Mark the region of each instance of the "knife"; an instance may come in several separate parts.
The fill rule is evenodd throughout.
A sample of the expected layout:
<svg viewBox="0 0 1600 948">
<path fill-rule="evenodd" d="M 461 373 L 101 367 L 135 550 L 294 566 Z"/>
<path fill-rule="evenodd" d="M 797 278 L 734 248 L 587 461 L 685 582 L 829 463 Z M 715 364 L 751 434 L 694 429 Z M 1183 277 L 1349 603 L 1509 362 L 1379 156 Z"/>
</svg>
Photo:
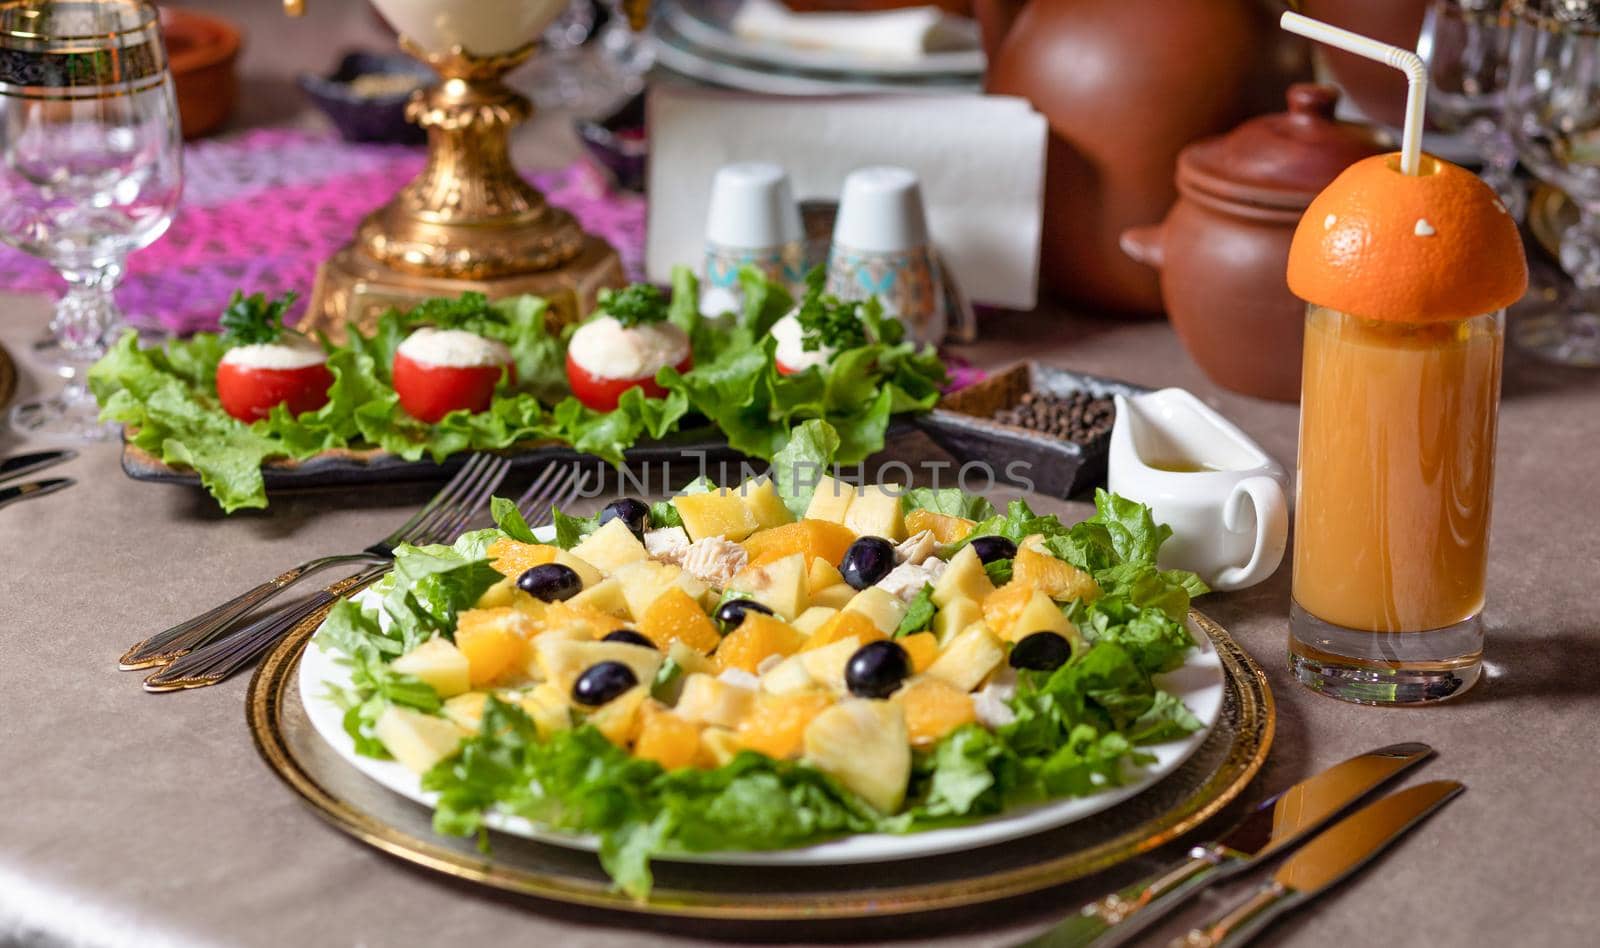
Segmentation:
<svg viewBox="0 0 1600 948">
<path fill-rule="evenodd" d="M 11 456 L 0 460 L 0 481 L 9 480 L 39 471 L 76 458 L 77 452 L 70 449 L 63 449 Z"/>
<path fill-rule="evenodd" d="M 37 481 L 16 485 L 0 489 L 0 507 L 32 497 L 40 497 L 73 486 L 76 482 L 70 478 L 57 478 Z"/>
<path fill-rule="evenodd" d="M 1106 948 L 1127 943 L 1159 918 L 1210 884 L 1247 870 L 1288 847 L 1297 845 L 1338 813 L 1379 786 L 1430 757 L 1434 751 L 1427 744 L 1411 742 L 1391 745 L 1348 759 L 1265 800 L 1220 838 L 1194 846 L 1183 860 L 1143 880 L 1088 905 L 1062 923 L 1025 944 L 1031 948 Z"/>
<path fill-rule="evenodd" d="M 1233 948 L 1247 943 L 1274 919 L 1312 899 L 1356 871 L 1465 789 L 1462 783 L 1436 780 L 1399 791 L 1363 808 L 1318 835 L 1275 870 L 1272 879 L 1246 899 L 1212 921 L 1171 942 L 1170 948 Z"/>
</svg>

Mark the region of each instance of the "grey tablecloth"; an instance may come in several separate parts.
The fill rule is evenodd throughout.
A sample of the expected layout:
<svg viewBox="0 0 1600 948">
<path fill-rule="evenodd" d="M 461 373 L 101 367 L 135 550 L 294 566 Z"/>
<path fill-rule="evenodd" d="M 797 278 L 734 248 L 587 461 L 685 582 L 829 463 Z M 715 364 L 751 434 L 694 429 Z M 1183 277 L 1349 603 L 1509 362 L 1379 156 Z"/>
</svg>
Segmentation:
<svg viewBox="0 0 1600 948">
<path fill-rule="evenodd" d="M 289 563 L 380 535 L 425 497 L 426 490 L 402 489 L 283 496 L 265 513 L 225 518 L 197 491 L 129 482 L 118 470 L 115 447 L 96 445 L 63 470 L 82 482 L 70 491 L 0 511 L 0 604 L 5 609 L 0 651 L 0 937 L 25 943 L 343 945 L 695 943 L 710 938 L 795 942 L 847 938 L 918 943 L 1001 944 L 1032 931 L 1099 885 L 1128 879 L 1150 861 L 1074 888 L 933 919 L 786 927 L 675 925 L 515 899 L 448 882 L 380 855 L 323 824 L 268 772 L 250 745 L 242 714 L 243 677 L 203 692 L 151 697 L 113 663 L 129 642 L 260 580 Z M 1288 679 L 1284 657 L 1288 569 L 1264 586 L 1202 603 L 1269 669 L 1279 702 L 1278 739 L 1257 788 L 1280 786 L 1364 748 L 1397 740 L 1426 739 L 1441 753 L 1422 775 L 1464 780 L 1469 792 L 1368 872 L 1268 935 L 1268 944 L 1592 945 L 1600 911 L 1594 892 L 1600 852 L 1596 723 L 1600 718 L 1600 609 L 1596 599 L 1600 378 L 1512 361 L 1507 374 L 1490 583 L 1488 681 L 1455 705 L 1415 711 L 1358 708 L 1313 695 Z M 1074 368 L 1198 390 L 1286 462 L 1294 455 L 1296 409 L 1222 394 L 1200 378 L 1166 325 L 1040 315 L 996 318 L 971 356 L 987 365 L 1040 354 Z M 16 354 L 44 327 L 44 300 L 0 297 L 0 340 Z M 41 383 L 37 370 L 25 373 L 25 390 Z M 0 435 L 0 452 L 25 446 Z"/>
</svg>

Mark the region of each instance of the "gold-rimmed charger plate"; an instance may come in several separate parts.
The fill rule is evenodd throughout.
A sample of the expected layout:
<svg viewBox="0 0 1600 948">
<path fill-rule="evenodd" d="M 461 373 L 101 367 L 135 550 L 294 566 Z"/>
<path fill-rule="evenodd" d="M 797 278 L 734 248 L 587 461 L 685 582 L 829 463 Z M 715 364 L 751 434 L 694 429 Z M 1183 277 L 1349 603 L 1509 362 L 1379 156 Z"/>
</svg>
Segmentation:
<svg viewBox="0 0 1600 948">
<path fill-rule="evenodd" d="M 478 851 L 473 840 L 439 836 L 431 830 L 431 810 L 388 791 L 346 763 L 315 732 L 299 698 L 296 683 L 299 658 L 327 611 L 323 608 L 299 625 L 260 665 L 251 683 L 246 705 L 249 726 L 259 752 L 270 768 L 321 816 L 340 829 L 389 854 L 452 877 L 551 900 L 618 911 L 727 920 L 818 920 L 931 912 L 1019 896 L 1087 876 L 1179 838 L 1218 812 L 1243 791 L 1264 762 L 1275 730 L 1275 706 L 1264 672 L 1220 627 L 1197 611 L 1191 616 L 1211 639 L 1224 668 L 1226 694 L 1220 720 L 1202 746 L 1181 768 L 1146 791 L 1094 818 L 1016 841 L 961 853 L 882 864 L 766 869 L 657 861 L 655 887 L 648 901 L 636 901 L 613 889 L 593 855 L 496 833 L 488 856 Z"/>
</svg>

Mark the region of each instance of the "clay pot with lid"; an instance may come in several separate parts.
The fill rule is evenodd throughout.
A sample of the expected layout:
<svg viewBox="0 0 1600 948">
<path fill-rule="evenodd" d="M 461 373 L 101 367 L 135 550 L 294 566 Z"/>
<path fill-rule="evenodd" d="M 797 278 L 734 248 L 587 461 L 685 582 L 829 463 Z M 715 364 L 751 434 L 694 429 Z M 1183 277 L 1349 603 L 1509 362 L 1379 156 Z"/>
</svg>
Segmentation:
<svg viewBox="0 0 1600 948">
<path fill-rule="evenodd" d="M 1195 142 L 1179 154 L 1176 176 L 1179 199 L 1161 224 L 1124 231 L 1120 245 L 1129 256 L 1159 270 L 1162 301 L 1187 351 L 1214 382 L 1233 391 L 1279 401 L 1299 400 L 1304 303 L 1289 292 L 1285 276 L 1290 244 L 1298 221 L 1310 201 L 1350 163 L 1388 150 L 1369 129 L 1332 119 L 1339 94 L 1332 87 L 1306 83 L 1289 88 L 1287 112 L 1252 119 L 1227 134 Z"/>
</svg>

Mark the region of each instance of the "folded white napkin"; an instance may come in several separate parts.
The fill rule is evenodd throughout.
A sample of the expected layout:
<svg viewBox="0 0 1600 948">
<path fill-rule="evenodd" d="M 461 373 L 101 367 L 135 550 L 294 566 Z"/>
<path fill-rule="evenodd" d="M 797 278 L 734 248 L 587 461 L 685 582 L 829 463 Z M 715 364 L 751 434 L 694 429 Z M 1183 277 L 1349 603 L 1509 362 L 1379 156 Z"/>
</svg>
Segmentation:
<svg viewBox="0 0 1600 948">
<path fill-rule="evenodd" d="M 788 169 L 798 199 L 838 199 L 847 173 L 859 167 L 886 164 L 906 167 L 918 173 L 932 238 L 969 299 L 1018 310 L 1036 305 L 1046 121 L 1024 100 L 1012 97 L 963 95 L 777 99 L 656 83 L 649 94 L 648 115 L 651 143 L 646 271 L 653 281 L 668 282 L 672 266 L 680 264 L 699 270 L 703 264 L 706 218 L 713 174 L 724 163 L 771 160 Z"/>
<path fill-rule="evenodd" d="M 859 54 L 877 59 L 897 61 L 914 61 L 931 52 L 972 48 L 973 32 L 960 29 L 944 11 L 934 6 L 851 13 L 795 13 L 778 0 L 745 0 L 733 19 L 732 28 L 737 35 L 750 39 Z"/>
</svg>

